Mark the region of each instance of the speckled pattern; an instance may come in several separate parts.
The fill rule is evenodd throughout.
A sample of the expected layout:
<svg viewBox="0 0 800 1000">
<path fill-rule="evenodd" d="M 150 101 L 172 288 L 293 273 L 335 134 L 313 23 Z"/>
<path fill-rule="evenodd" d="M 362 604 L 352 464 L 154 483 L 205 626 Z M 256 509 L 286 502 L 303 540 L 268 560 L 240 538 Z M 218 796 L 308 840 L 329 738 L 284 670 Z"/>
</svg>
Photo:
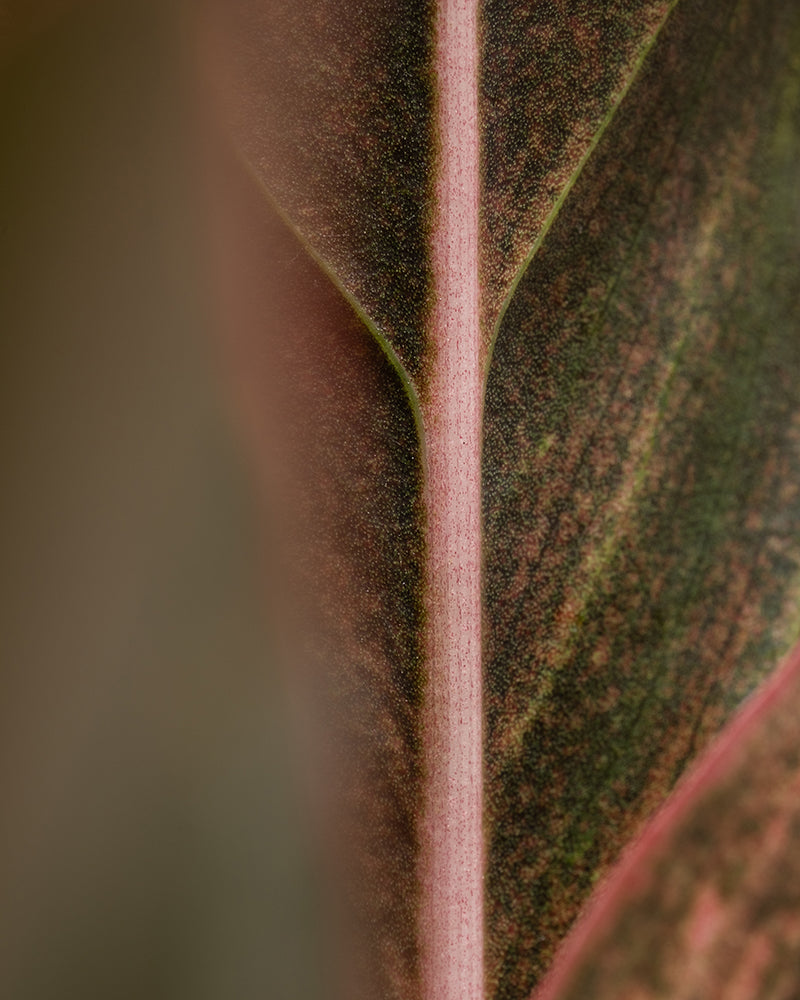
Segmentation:
<svg viewBox="0 0 800 1000">
<path fill-rule="evenodd" d="M 676 814 L 652 845 L 644 838 L 633 868 L 620 873 L 619 887 L 610 889 L 607 906 L 598 909 L 596 929 L 571 967 L 573 979 L 552 995 L 560 1000 L 610 1000 L 622 997 L 655 1000 L 795 1000 L 800 986 L 800 855 L 800 748 L 796 724 L 800 707 L 800 659 L 795 657 L 794 668 L 773 692 L 766 707 L 713 761 L 715 773 L 675 800 Z"/>
<path fill-rule="evenodd" d="M 769 671 L 796 636 L 800 587 L 800 379 L 798 213 L 797 67 L 789 64 L 797 11 L 781 4 L 685 2 L 676 8 L 634 85 L 516 291 L 498 338 L 488 384 L 484 471 L 489 973 L 491 998 L 526 998 L 598 877 L 741 698 Z"/>
<path fill-rule="evenodd" d="M 487 334 L 492 331 L 500 305 L 551 212 L 607 115 L 636 71 L 639 61 L 672 4 L 667 0 L 571 0 L 486 0 L 482 5 L 484 47 L 481 78 L 484 189 L 482 194 L 484 295 L 483 304 Z"/>
<path fill-rule="evenodd" d="M 228 68 L 234 92 L 232 117 L 242 151 L 303 238 L 323 258 L 393 346 L 411 377 L 423 382 L 425 320 L 430 306 L 430 269 L 427 248 L 432 197 L 432 5 L 426 0 L 305 0 L 301 3 L 238 0 L 222 5 L 233 48 Z"/>
</svg>

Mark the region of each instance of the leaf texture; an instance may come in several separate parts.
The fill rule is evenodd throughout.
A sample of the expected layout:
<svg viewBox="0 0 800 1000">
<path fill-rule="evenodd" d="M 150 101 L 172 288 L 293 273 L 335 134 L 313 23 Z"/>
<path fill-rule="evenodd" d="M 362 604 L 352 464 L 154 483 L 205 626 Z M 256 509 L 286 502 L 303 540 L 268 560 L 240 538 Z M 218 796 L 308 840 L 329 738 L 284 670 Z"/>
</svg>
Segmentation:
<svg viewBox="0 0 800 1000">
<path fill-rule="evenodd" d="M 703 759 L 622 862 L 555 967 L 553 976 L 537 996 L 542 1000 L 635 996 L 644 1000 L 683 1000 L 701 995 L 712 1000 L 787 1000 L 797 994 L 797 965 L 800 952 L 800 874 L 797 845 L 800 834 L 800 767 L 796 723 L 800 702 L 800 656 L 796 650 L 783 669 L 747 706 Z"/>
<path fill-rule="evenodd" d="M 735 705 L 773 665 L 796 636 L 798 584 L 798 394 L 795 374 L 800 363 L 795 314 L 798 298 L 796 193 L 791 166 L 799 152 L 789 122 L 796 122 L 790 23 L 797 15 L 778 4 L 768 19 L 763 5 L 680 4 L 517 289 L 500 331 L 488 384 L 484 468 L 487 635 L 487 766 L 489 773 L 489 955 L 497 997 L 526 996 L 596 879 Z"/>
<path fill-rule="evenodd" d="M 411 378 L 423 382 L 426 319 L 430 304 L 431 270 L 428 251 L 432 181 L 432 7 L 427 0 L 367 0 L 356 4 L 341 0 L 308 0 L 294 4 L 240 0 L 220 7 L 222 30 L 234 41 L 226 74 L 233 84 L 231 117 L 241 151 L 314 255 L 321 257 L 389 344 Z"/>
<path fill-rule="evenodd" d="M 508 294 L 578 172 L 633 79 L 674 3 L 667 0 L 614 0 L 610 3 L 527 3 L 522 0 L 485 0 L 482 6 L 484 30 L 480 86 L 482 124 L 484 313 L 488 332 L 492 332 Z"/>
<path fill-rule="evenodd" d="M 528 998 L 594 886 L 693 759 L 797 638 L 800 589 L 800 376 L 798 232 L 798 10 L 778 0 L 639 0 L 598 5 L 486 0 L 481 9 L 481 231 L 482 357 L 487 376 L 482 444 L 487 998 Z M 252 331 L 239 350 L 256 413 L 275 378 L 293 391 L 282 404 L 293 486 L 294 574 L 301 582 L 307 673 L 332 734 L 320 756 L 336 764 L 342 851 L 363 960 L 348 996 L 419 996 L 420 816 L 429 774 L 422 720 L 430 677 L 425 659 L 427 526 L 425 413 L 437 347 L 429 319 L 436 305 L 430 244 L 439 148 L 431 7 L 418 3 L 241 3 L 233 6 L 233 114 L 242 158 L 269 199 L 249 188 L 247 218 L 276 209 L 289 229 L 259 239 L 247 252 L 255 295 L 242 328 Z"/>
<path fill-rule="evenodd" d="M 336 963 L 346 955 L 328 994 L 350 998 L 416 995 L 419 977 L 415 917 L 418 898 L 416 868 L 422 770 L 419 723 L 423 681 L 421 584 L 423 540 L 421 524 L 419 446 L 413 417 L 401 381 L 370 332 L 264 200 L 261 188 L 229 166 L 220 172 L 233 185 L 225 204 L 236 235 L 228 258 L 231 331 L 230 354 L 251 435 L 263 466 L 269 452 L 269 496 L 281 498 L 271 553 L 273 564 L 286 552 L 280 577 L 289 648 L 286 665 L 305 710 L 301 714 L 315 777 L 319 849 L 331 875 L 331 922 L 339 940 Z"/>
</svg>

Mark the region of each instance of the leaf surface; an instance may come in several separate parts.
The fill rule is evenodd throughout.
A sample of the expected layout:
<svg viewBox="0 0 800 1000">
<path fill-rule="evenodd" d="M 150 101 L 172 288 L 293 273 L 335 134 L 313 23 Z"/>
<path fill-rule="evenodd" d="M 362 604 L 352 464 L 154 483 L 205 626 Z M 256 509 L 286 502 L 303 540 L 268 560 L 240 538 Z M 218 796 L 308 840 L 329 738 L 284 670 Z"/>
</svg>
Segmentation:
<svg viewBox="0 0 800 1000">
<path fill-rule="evenodd" d="M 780 672 L 758 692 L 707 753 L 630 850 L 565 947 L 537 1000 L 634 996 L 643 1000 L 685 1000 L 697 996 L 743 1000 L 771 1000 L 797 994 L 797 958 L 800 951 L 798 841 L 800 834 L 800 762 L 796 722 L 800 704 L 800 652 L 796 649 Z"/>
<path fill-rule="evenodd" d="M 670 790 L 685 767 L 794 642 L 798 633 L 800 478 L 800 342 L 797 337 L 798 273 L 798 11 L 781 2 L 687 0 L 573 5 L 488 0 L 481 9 L 481 187 L 481 361 L 487 372 L 482 448 L 487 996 L 511 1000 L 529 996 L 594 885 Z M 252 284 L 274 289 L 250 315 L 271 314 L 276 367 L 297 390 L 290 440 L 300 461 L 295 555 L 315 629 L 313 659 L 347 751 L 341 799 L 351 819 L 350 858 L 361 858 L 357 902 L 372 959 L 355 995 L 411 997 L 419 994 L 419 856 L 426 789 L 443 762 L 426 750 L 426 697 L 433 690 L 423 631 L 435 629 L 439 611 L 427 571 L 439 505 L 426 462 L 442 383 L 431 377 L 443 346 L 432 321 L 438 303 L 432 242 L 440 149 L 432 8 L 416 4 L 331 4 L 309 0 L 297 6 L 242 1 L 235 6 L 234 117 L 243 158 L 292 232 L 273 241 L 298 265 L 290 277 L 278 271 L 264 247 Z M 261 334 L 253 321 L 241 357 L 256 357 Z M 248 371 L 257 398 L 258 371 Z"/>
<path fill-rule="evenodd" d="M 798 416 L 796 308 L 798 302 L 796 204 L 796 68 L 791 61 L 796 15 L 777 3 L 768 16 L 763 5 L 682 3 L 676 9 L 515 292 L 500 329 L 489 379 L 484 452 L 489 900 L 489 955 L 497 997 L 526 996 L 598 876 L 736 704 L 775 663 L 797 635 Z"/>
<path fill-rule="evenodd" d="M 238 0 L 219 7 L 220 26 L 232 43 L 225 72 L 232 86 L 231 117 L 240 150 L 302 240 L 329 270 L 413 379 L 422 382 L 427 312 L 430 307 L 431 268 L 428 249 L 433 162 L 432 86 L 431 81 L 433 7 L 425 0 L 367 0 L 356 4 L 343 0 L 304 0 L 295 4 Z"/>
<path fill-rule="evenodd" d="M 555 2 L 527 3 L 522 0 L 485 0 L 481 8 L 484 28 L 480 84 L 482 131 L 483 183 L 482 193 L 484 290 L 483 305 L 487 329 L 492 332 L 512 288 L 545 235 L 564 198 L 634 79 L 675 3 L 671 0 L 629 0 L 598 4 L 586 2 L 567 5 Z"/>
<path fill-rule="evenodd" d="M 282 610 L 289 647 L 285 663 L 304 708 L 300 715 L 314 772 L 318 848 L 332 873 L 331 922 L 343 961 L 330 995 L 350 998 L 415 995 L 419 976 L 416 933 L 418 830 L 421 795 L 420 711 L 423 679 L 421 586 L 423 539 L 420 504 L 421 477 L 418 438 L 403 385 L 370 332 L 293 234 L 270 209 L 253 178 L 223 165 L 221 177 L 232 186 L 224 206 L 234 230 L 227 258 L 231 338 L 228 348 L 241 394 L 247 428 L 279 512 L 269 558 L 279 565 Z"/>
</svg>

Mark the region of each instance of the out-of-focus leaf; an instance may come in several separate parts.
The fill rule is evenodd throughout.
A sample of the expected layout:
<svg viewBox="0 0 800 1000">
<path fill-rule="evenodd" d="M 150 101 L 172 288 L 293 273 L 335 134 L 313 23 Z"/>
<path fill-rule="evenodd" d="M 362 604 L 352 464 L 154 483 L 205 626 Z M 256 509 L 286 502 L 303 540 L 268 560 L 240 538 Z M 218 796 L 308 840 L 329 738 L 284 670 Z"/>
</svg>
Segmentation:
<svg viewBox="0 0 800 1000">
<path fill-rule="evenodd" d="M 800 749 L 796 724 L 800 707 L 800 649 L 796 649 L 781 671 L 758 692 L 705 755 L 624 858 L 566 944 L 536 1000 L 635 997 L 639 1000 L 686 1000 L 699 996 L 713 1000 L 786 1000 L 797 995 L 800 954 Z"/>
<path fill-rule="evenodd" d="M 0 997 L 19 1000 L 263 1000 L 307 1000 L 316 982 L 316 892 L 305 862 L 305 828 L 292 819 L 296 790 L 279 735 L 284 728 L 259 564 L 260 512 L 253 500 L 250 470 L 229 419 L 227 395 L 221 391 L 205 261 L 204 201 L 199 190 L 197 110 L 180 61 L 185 25 L 173 0 L 89 0 L 21 45 L 0 74 L 0 448 L 3 465 L 0 505 Z M 12 18 L 25 0 L 0 4 Z M 30 0 L 31 18 L 46 7 Z"/>
<path fill-rule="evenodd" d="M 729 713 L 789 648 L 797 634 L 800 492 L 800 340 L 797 333 L 800 275 L 798 241 L 798 10 L 784 4 L 682 2 L 676 7 L 512 298 L 500 330 L 488 383 L 484 466 L 487 639 L 488 903 L 490 971 L 496 996 L 509 1000 L 528 994 L 594 882 Z"/>
<path fill-rule="evenodd" d="M 87 0 L 4 0 L 0 10 L 0 65 L 10 59 L 39 34 L 45 31 L 72 9 L 86 5 Z"/>
</svg>

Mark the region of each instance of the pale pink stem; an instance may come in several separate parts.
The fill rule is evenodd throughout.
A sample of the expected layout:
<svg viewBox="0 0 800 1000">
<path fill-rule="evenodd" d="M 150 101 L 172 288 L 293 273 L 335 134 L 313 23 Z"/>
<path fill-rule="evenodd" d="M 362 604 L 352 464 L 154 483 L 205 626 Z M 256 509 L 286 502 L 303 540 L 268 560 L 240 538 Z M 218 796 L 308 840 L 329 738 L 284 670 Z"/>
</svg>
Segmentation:
<svg viewBox="0 0 800 1000">
<path fill-rule="evenodd" d="M 435 306 L 431 319 L 435 349 L 429 391 L 423 404 L 427 448 L 428 576 L 428 661 L 430 673 L 426 697 L 425 735 L 428 788 L 423 838 L 421 938 L 423 994 L 424 1000 L 481 1000 L 484 991 L 483 950 L 482 712 L 480 463 L 482 402 L 478 271 L 479 185 L 477 9 L 475 0 L 439 0 L 436 63 L 439 155 L 433 240 Z"/>
</svg>

